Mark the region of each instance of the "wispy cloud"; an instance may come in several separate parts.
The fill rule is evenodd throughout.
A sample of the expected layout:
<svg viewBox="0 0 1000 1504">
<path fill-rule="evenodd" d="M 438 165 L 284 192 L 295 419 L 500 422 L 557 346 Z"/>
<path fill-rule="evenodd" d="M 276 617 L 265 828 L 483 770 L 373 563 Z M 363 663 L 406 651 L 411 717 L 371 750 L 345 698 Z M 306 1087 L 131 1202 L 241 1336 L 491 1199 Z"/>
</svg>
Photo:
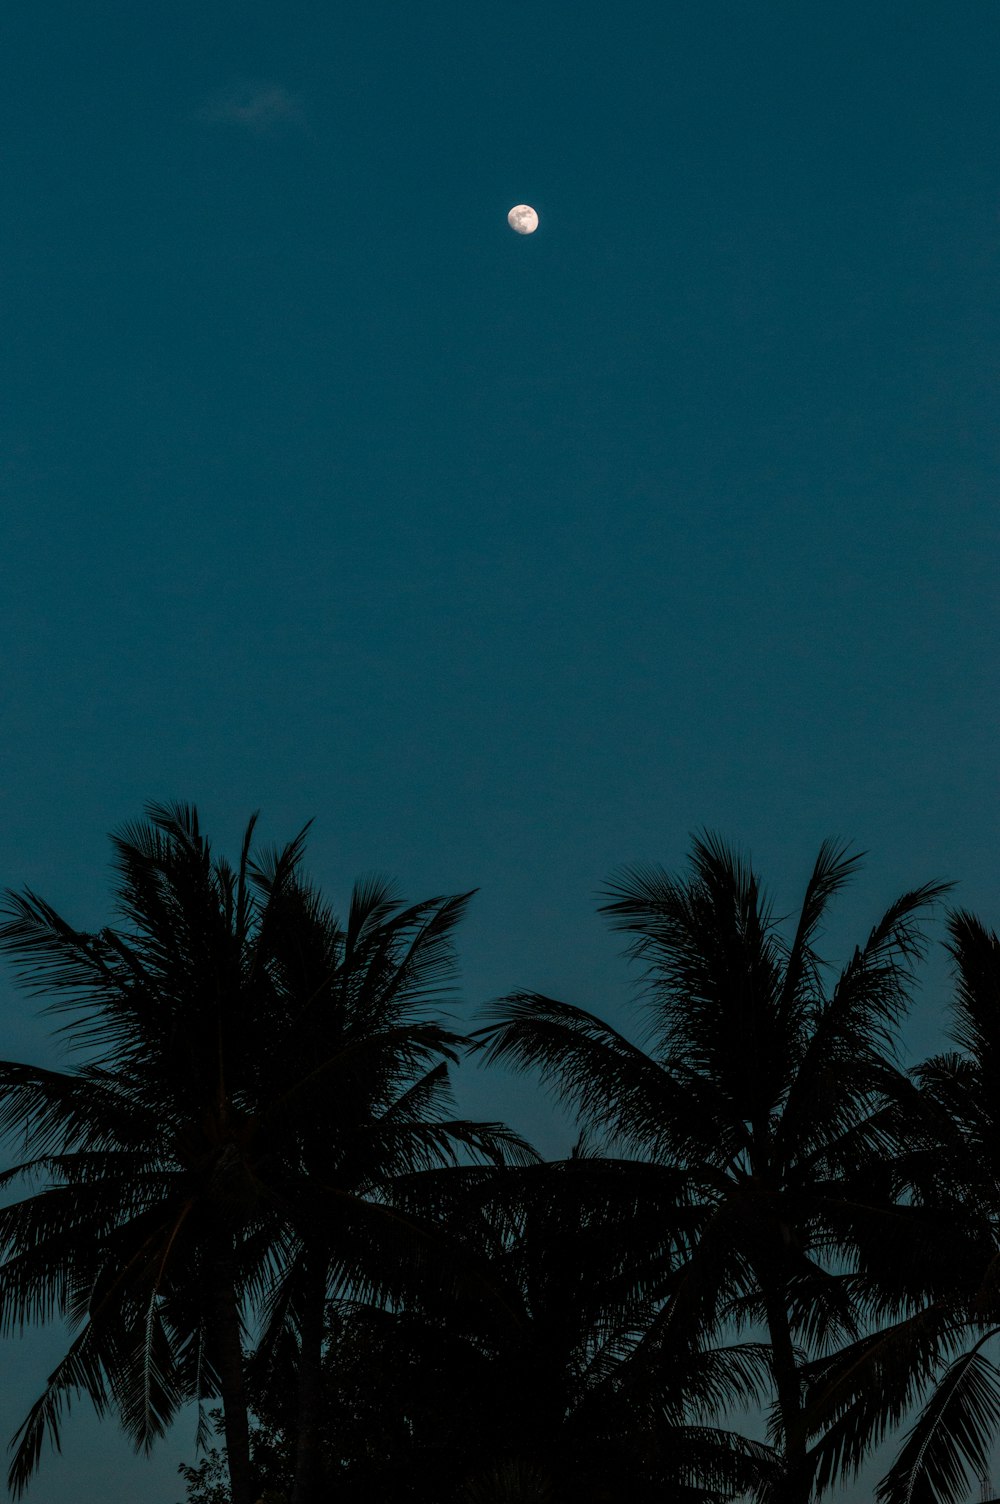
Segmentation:
<svg viewBox="0 0 1000 1504">
<path fill-rule="evenodd" d="M 206 122 L 232 125 L 257 134 L 265 134 L 283 127 L 300 126 L 305 123 L 305 114 L 301 101 L 280 84 L 269 82 L 249 82 L 237 85 L 212 96 L 196 112 L 196 118 Z"/>
</svg>

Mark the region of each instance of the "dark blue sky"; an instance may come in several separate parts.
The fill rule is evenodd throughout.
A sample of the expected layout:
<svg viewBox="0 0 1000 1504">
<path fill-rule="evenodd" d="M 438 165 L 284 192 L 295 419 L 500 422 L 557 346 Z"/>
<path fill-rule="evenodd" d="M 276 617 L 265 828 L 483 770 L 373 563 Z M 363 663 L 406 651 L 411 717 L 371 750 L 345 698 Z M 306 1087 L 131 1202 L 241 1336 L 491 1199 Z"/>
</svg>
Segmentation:
<svg viewBox="0 0 1000 1504">
<path fill-rule="evenodd" d="M 593 912 L 596 892 L 615 865 L 641 858 L 679 865 L 692 829 L 708 825 L 748 846 L 787 910 L 823 836 L 846 835 L 873 853 L 831 943 L 852 940 L 899 889 L 936 876 L 961 878 L 960 900 L 997 924 L 997 485 L 1000 454 L 1000 11 L 992 0 L 676 5 L 378 0 L 360 5 L 7 1 L 0 26 L 0 706 L 0 883 L 31 883 L 82 925 L 105 918 L 105 833 L 154 798 L 194 799 L 223 847 L 257 806 L 275 840 L 317 815 L 310 867 L 336 898 L 362 870 L 391 871 L 411 896 L 480 886 L 463 947 L 469 1005 L 519 984 L 622 1014 L 626 975 Z M 129 1475 L 114 1430 L 79 1424 L 32 1494 L 46 1504 L 170 1504 L 189 1431 Z M 9 1365 L 0 1432 L 8 1435 L 44 1371 L 48 1348 L 32 1339 Z M 466 1103 L 550 1133 L 527 1087 L 469 1085 Z M 48 1046 L 5 980 L 6 1055 L 39 1054 Z M 930 987 L 908 1038 L 917 1053 L 935 1043 L 941 986 Z M 535 237 L 513 236 L 504 216 L 520 200 L 542 215 Z"/>
</svg>

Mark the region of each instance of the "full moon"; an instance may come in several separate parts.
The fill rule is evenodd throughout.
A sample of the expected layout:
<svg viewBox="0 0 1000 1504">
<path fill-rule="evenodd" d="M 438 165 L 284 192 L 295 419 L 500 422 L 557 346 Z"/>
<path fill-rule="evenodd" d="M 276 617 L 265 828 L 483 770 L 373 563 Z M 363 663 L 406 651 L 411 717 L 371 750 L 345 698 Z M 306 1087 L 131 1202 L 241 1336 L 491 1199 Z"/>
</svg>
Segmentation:
<svg viewBox="0 0 1000 1504">
<path fill-rule="evenodd" d="M 508 223 L 515 232 L 522 235 L 532 234 L 537 230 L 539 223 L 539 217 L 535 209 L 526 204 L 520 204 L 510 209 L 507 217 Z"/>
</svg>

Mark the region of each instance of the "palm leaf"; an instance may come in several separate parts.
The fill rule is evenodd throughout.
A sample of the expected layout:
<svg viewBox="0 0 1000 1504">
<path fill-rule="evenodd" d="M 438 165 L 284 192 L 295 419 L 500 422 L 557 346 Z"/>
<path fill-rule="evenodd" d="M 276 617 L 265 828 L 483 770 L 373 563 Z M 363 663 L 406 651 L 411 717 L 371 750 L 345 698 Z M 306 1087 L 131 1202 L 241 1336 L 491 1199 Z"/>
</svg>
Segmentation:
<svg viewBox="0 0 1000 1504">
<path fill-rule="evenodd" d="M 474 1032 L 472 1039 L 488 1064 L 508 1064 L 522 1070 L 538 1070 L 557 1099 L 575 1108 L 588 1129 L 607 1134 L 613 1141 L 654 1158 L 700 1158 L 717 1139 L 717 1124 L 703 1109 L 697 1094 L 594 1014 L 536 993 L 516 992 L 490 1006 L 496 1022 Z"/>
<path fill-rule="evenodd" d="M 981 1337 L 974 1347 L 953 1361 L 937 1384 L 934 1391 L 909 1433 L 890 1471 L 879 1484 L 876 1495 L 880 1504 L 957 1504 L 965 1497 L 970 1481 L 987 1470 L 992 1443 L 1000 1426 L 1000 1375 L 981 1349 L 996 1333 L 995 1329 Z"/>
</svg>

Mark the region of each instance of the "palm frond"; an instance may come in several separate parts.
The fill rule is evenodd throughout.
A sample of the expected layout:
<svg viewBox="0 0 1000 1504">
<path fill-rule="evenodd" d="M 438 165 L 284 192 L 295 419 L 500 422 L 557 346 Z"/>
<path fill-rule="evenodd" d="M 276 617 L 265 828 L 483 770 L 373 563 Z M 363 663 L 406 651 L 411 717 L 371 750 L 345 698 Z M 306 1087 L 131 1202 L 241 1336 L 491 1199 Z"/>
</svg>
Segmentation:
<svg viewBox="0 0 1000 1504">
<path fill-rule="evenodd" d="M 1000 1073 L 1000 938 L 974 915 L 964 910 L 956 910 L 948 915 L 946 948 L 955 963 L 956 985 L 953 1007 L 952 1035 L 956 1043 L 976 1061 L 981 1072 L 995 1080 Z"/>
<path fill-rule="evenodd" d="M 821 989 L 820 969 L 821 963 L 813 945 L 830 902 L 851 880 L 862 862 L 865 853 L 851 853 L 847 843 L 828 840 L 822 843 L 805 891 L 794 936 L 787 954 L 779 1004 L 782 1015 L 793 1029 L 800 1021 L 803 1009 L 815 1000 Z"/>
<path fill-rule="evenodd" d="M 718 1086 L 720 1097 L 732 1105 L 728 1117 L 743 1121 L 765 1118 L 783 1094 L 794 1063 L 797 1040 L 779 1018 L 777 1003 L 782 974 L 781 955 L 770 910 L 755 873 L 738 853 L 708 833 L 693 842 L 690 880 L 680 883 L 658 868 L 628 868 L 608 890 L 613 901 L 603 906 L 614 927 L 634 936 L 627 953 L 643 967 L 650 1035 L 659 1058 L 682 1064 Z"/>
<path fill-rule="evenodd" d="M 829 1000 L 818 1006 L 804 1053 L 789 1091 L 782 1116 L 781 1133 L 785 1144 L 797 1143 L 813 1149 L 840 1137 L 853 1119 L 870 1111 L 882 1094 L 882 1081 L 892 1070 L 897 1028 L 908 1007 L 914 962 L 925 954 L 926 944 L 920 916 L 947 892 L 950 884 L 930 883 L 906 893 L 892 903 L 841 973 Z"/>
<path fill-rule="evenodd" d="M 0 949 L 12 960 L 21 985 L 32 995 L 48 994 L 50 988 L 65 1006 L 75 1006 L 88 1001 L 107 979 L 107 965 L 101 941 L 98 937 L 74 929 L 41 897 L 27 888 L 21 894 L 7 889 L 0 909 Z"/>
<path fill-rule="evenodd" d="M 901 1320 L 886 1323 L 880 1330 L 807 1367 L 806 1419 L 809 1433 L 816 1438 L 811 1449 L 816 1490 L 822 1491 L 838 1477 L 856 1475 L 873 1449 L 904 1419 L 944 1359 L 955 1347 L 958 1337 L 946 1314 L 928 1307 Z"/>
<path fill-rule="evenodd" d="M 7 1485 L 16 1498 L 22 1494 L 37 1467 L 46 1438 L 56 1450 L 60 1450 L 62 1420 L 74 1395 L 85 1394 L 99 1416 L 107 1407 L 109 1396 L 102 1358 L 93 1329 L 88 1326 L 74 1341 L 66 1354 L 49 1376 L 42 1394 L 34 1403 L 11 1441 L 12 1460 L 8 1472 Z"/>
<path fill-rule="evenodd" d="M 143 1143 L 150 1131 L 157 1135 L 157 1124 L 143 1102 L 125 1089 L 122 1079 L 92 1064 L 76 1072 L 65 1072 L 8 1061 L 0 1061 L 0 1136 L 12 1145 L 19 1138 L 24 1153 L 43 1155 L 56 1150 L 87 1149 Z"/>
<path fill-rule="evenodd" d="M 163 1303 L 154 1289 L 147 1298 L 144 1318 L 136 1322 L 132 1343 L 113 1370 L 114 1395 L 122 1427 L 137 1447 L 148 1454 L 156 1440 L 164 1435 L 182 1403 L 192 1396 L 179 1382 L 182 1372 L 178 1367 L 175 1335 L 166 1329 L 163 1320 Z"/>
<path fill-rule="evenodd" d="M 879 1484 L 876 1495 L 880 1504 L 957 1504 L 966 1497 L 970 1482 L 986 1470 L 993 1441 L 1000 1429 L 1000 1374 L 981 1349 L 997 1334 L 995 1330 L 983 1335 L 972 1349 L 952 1361 L 908 1435 L 892 1467 Z"/>
<path fill-rule="evenodd" d="M 488 1064 L 507 1064 L 521 1070 L 538 1070 L 558 1100 L 575 1108 L 586 1128 L 607 1135 L 610 1141 L 653 1157 L 697 1158 L 717 1143 L 718 1123 L 704 1113 L 699 1098 L 637 1046 L 593 1014 L 534 992 L 516 992 L 492 1004 L 487 1012 L 497 1021 L 474 1032 L 472 1039 Z"/>
<path fill-rule="evenodd" d="M 456 966 L 454 932 L 474 894 L 469 893 L 434 899 L 399 912 L 388 919 L 370 937 L 360 936 L 354 945 L 352 965 L 348 966 L 346 949 L 343 977 L 347 985 L 353 1025 L 376 1030 L 401 1021 L 431 1001 L 439 1004 L 454 988 Z"/>
</svg>

